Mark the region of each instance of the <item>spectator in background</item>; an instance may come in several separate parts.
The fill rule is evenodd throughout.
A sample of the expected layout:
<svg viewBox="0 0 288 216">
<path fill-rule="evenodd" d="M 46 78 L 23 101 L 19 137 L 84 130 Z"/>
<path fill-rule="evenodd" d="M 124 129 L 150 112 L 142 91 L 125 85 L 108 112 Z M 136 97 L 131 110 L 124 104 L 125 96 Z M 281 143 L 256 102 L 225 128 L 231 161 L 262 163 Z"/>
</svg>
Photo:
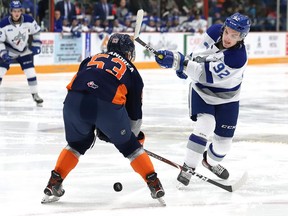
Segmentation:
<svg viewBox="0 0 288 216">
<path fill-rule="evenodd" d="M 129 11 L 127 7 L 126 6 L 126 0 L 120 0 L 119 5 L 117 5 L 116 14 L 116 16 L 120 23 L 124 23 L 126 15 L 127 16 L 129 12 Z"/>
<path fill-rule="evenodd" d="M 110 16 L 111 16 L 115 15 L 112 12 L 112 8 L 113 10 L 112 4 L 108 3 L 107 4 L 107 0 L 100 0 L 99 2 L 95 3 L 94 7 L 94 11 L 93 14 L 94 18 L 98 16 L 99 16 L 100 20 L 105 21 L 103 20 L 107 20 L 109 18 L 110 21 Z"/>
<path fill-rule="evenodd" d="M 76 14 L 76 16 L 81 15 L 82 15 L 82 4 L 79 2 L 81 1 L 75 0 L 74 3 Z"/>
<path fill-rule="evenodd" d="M 121 32 L 124 32 L 125 28 L 121 23 L 120 24 L 118 19 L 115 19 L 113 22 L 113 31 L 114 33 L 119 32 L 117 33 Z"/>
<path fill-rule="evenodd" d="M 186 31 L 198 33 L 202 34 L 203 33 L 207 30 L 207 21 L 201 17 L 200 12 L 201 11 L 196 11 L 195 14 L 195 18 L 190 22 L 188 22 L 186 28 L 187 28 Z"/>
<path fill-rule="evenodd" d="M 132 17 L 130 16 L 126 16 L 124 22 L 124 31 L 127 32 L 134 32 L 134 28 L 132 26 Z"/>
<path fill-rule="evenodd" d="M 83 0 L 82 5 L 82 12 L 89 21 L 90 25 L 91 24 L 93 11 L 93 2 L 92 4 L 91 0 Z"/>
<path fill-rule="evenodd" d="M 169 30 L 169 32 L 182 32 L 184 31 L 181 25 L 180 24 L 180 17 L 175 15 L 175 16 L 172 17 L 172 25 Z"/>
<path fill-rule="evenodd" d="M 155 16 L 154 18 L 154 16 L 150 16 L 148 19 L 148 23 L 146 25 L 144 22 L 142 29 L 143 32 L 157 32 L 158 30 L 158 28 L 157 23 L 160 22 L 159 18 Z M 160 32 L 160 27 L 159 30 Z"/>
<path fill-rule="evenodd" d="M 34 8 L 34 1 L 30 0 L 22 0 L 22 7 L 25 9 L 25 13 L 33 17 L 35 17 Z"/>
<path fill-rule="evenodd" d="M 68 19 L 66 19 L 64 18 L 62 22 L 62 33 L 70 33 L 71 31 L 71 27 L 69 23 Z"/>
<path fill-rule="evenodd" d="M 108 20 L 104 20 L 102 21 L 102 25 L 104 29 L 104 30 L 106 33 L 111 34 L 113 31 L 113 23 L 112 26 Z"/>
<path fill-rule="evenodd" d="M 99 17 L 96 17 L 95 22 L 94 20 L 94 24 L 91 28 L 92 33 L 93 32 L 100 33 L 104 32 L 104 28 L 102 26 L 101 21 Z"/>
<path fill-rule="evenodd" d="M 76 16 L 76 12 L 75 5 L 69 0 L 60 0 L 62 1 L 58 1 L 55 6 L 55 10 L 59 10 L 61 13 L 61 17 L 62 15 L 63 19 L 68 19 L 69 23 L 72 23 L 73 18 L 77 17 Z"/>
<path fill-rule="evenodd" d="M 49 1 L 45 0 L 40 0 L 38 3 L 38 8 L 37 10 L 38 14 L 38 18 L 40 24 L 46 17 L 46 13 L 48 13 L 49 9 Z"/>
<path fill-rule="evenodd" d="M 139 9 L 142 9 L 149 14 L 152 14 L 153 10 L 153 9 L 149 0 L 130 0 L 129 5 L 129 11 L 133 13 L 131 14 L 136 14 Z"/>
<path fill-rule="evenodd" d="M 62 32 L 63 30 L 63 21 L 61 16 L 61 12 L 59 10 L 55 10 L 54 15 L 54 32 Z"/>
<path fill-rule="evenodd" d="M 82 29 L 80 24 L 79 26 L 79 22 L 75 17 L 72 21 L 71 26 L 71 32 L 73 37 L 77 37 L 77 38 L 81 37 L 81 33 Z"/>
<path fill-rule="evenodd" d="M 90 29 L 89 22 L 88 18 L 84 17 L 84 19 L 82 19 L 81 30 L 83 32 L 90 32 Z"/>
<path fill-rule="evenodd" d="M 164 18 L 162 18 L 162 26 L 160 28 L 160 32 L 162 32 L 160 33 L 169 32 L 170 29 L 172 25 L 172 18 L 171 16 L 167 16 Z"/>
</svg>

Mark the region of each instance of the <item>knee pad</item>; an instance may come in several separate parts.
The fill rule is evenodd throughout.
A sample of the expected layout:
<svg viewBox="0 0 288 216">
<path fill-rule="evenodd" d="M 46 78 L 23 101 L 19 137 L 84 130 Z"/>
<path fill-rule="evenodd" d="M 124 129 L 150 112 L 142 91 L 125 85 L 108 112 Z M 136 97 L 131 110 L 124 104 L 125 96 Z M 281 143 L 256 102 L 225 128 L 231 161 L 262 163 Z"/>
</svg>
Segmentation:
<svg viewBox="0 0 288 216">
<path fill-rule="evenodd" d="M 213 115 L 209 114 L 198 114 L 197 119 L 197 121 L 195 125 L 195 128 L 193 132 L 196 136 L 201 137 L 204 139 L 208 140 L 211 135 L 215 129 L 215 119 Z"/>
</svg>

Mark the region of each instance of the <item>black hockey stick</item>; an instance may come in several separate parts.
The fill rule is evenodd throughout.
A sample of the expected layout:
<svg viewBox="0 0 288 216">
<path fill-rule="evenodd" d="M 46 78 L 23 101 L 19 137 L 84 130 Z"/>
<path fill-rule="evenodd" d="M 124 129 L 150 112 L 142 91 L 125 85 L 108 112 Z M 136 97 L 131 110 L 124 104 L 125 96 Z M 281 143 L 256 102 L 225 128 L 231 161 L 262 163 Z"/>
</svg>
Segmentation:
<svg viewBox="0 0 288 216">
<path fill-rule="evenodd" d="M 246 181 L 248 177 L 247 173 L 246 171 L 243 175 L 235 184 L 231 185 L 225 185 L 213 180 L 198 173 L 192 170 L 190 170 L 189 173 L 190 173 L 194 176 L 195 176 L 204 181 L 214 185 L 227 191 L 232 192 L 236 190 L 242 186 Z M 179 169 L 182 170 L 183 168 L 182 166 L 163 157 L 152 152 L 146 149 L 145 150 L 148 155 L 154 158 L 163 162 Z"/>
<path fill-rule="evenodd" d="M 141 26 L 143 19 L 144 11 L 141 9 L 137 11 L 136 23 L 135 27 L 134 36 L 134 40 L 136 41 L 146 49 L 150 52 L 157 56 L 159 57 L 157 58 L 163 59 L 163 55 L 158 53 L 156 50 L 140 39 L 139 37 Z"/>
</svg>

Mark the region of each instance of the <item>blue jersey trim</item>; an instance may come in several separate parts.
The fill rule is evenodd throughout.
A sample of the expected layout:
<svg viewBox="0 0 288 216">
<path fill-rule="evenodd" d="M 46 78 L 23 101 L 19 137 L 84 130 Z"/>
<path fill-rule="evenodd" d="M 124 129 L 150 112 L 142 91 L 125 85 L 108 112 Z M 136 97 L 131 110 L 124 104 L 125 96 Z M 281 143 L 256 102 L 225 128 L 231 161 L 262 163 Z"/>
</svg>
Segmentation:
<svg viewBox="0 0 288 216">
<path fill-rule="evenodd" d="M 199 83 L 196 83 L 196 86 L 201 89 L 205 89 L 204 88 L 208 89 L 213 92 L 216 93 L 225 92 L 236 91 L 240 88 L 241 84 L 238 85 L 232 88 L 224 88 L 210 87 L 203 85 Z"/>
<path fill-rule="evenodd" d="M 207 29 L 206 33 L 207 33 L 216 43 L 218 39 L 221 35 L 222 31 L 222 25 L 220 24 L 215 24 L 211 26 Z"/>
<path fill-rule="evenodd" d="M 10 25 L 10 23 L 8 17 L 5 17 L 5 18 L 1 20 L 0 24 L 0 28 L 2 28 L 8 25 Z"/>
<path fill-rule="evenodd" d="M 232 68 L 240 68 L 244 66 L 247 60 L 247 56 L 245 46 L 243 43 L 239 48 L 235 48 L 229 49 L 223 52 L 224 56 L 224 63 L 228 66 Z"/>
<path fill-rule="evenodd" d="M 193 134 L 191 134 L 189 138 L 189 140 L 203 146 L 206 146 L 206 142 L 207 144 L 206 140 L 205 140 L 202 138 Z"/>
<path fill-rule="evenodd" d="M 209 62 L 205 62 L 204 64 L 206 76 L 206 79 L 207 83 L 213 83 L 213 80 L 212 73 L 209 69 Z"/>
</svg>

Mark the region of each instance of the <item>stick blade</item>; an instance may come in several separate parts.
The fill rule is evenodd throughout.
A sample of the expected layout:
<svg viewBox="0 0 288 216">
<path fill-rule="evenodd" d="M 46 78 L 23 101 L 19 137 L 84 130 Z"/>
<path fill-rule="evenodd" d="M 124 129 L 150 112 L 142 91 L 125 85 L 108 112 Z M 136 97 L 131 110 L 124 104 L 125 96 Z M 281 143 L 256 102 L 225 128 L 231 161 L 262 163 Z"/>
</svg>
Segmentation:
<svg viewBox="0 0 288 216">
<path fill-rule="evenodd" d="M 135 28 L 134 35 L 134 39 L 138 37 L 139 37 L 141 27 L 143 19 L 144 13 L 143 9 L 141 9 L 137 11 L 136 23 Z"/>
<path fill-rule="evenodd" d="M 248 178 L 248 172 L 246 171 L 238 181 L 233 185 L 232 186 L 232 191 L 236 191 L 237 190 L 244 185 Z"/>
</svg>

